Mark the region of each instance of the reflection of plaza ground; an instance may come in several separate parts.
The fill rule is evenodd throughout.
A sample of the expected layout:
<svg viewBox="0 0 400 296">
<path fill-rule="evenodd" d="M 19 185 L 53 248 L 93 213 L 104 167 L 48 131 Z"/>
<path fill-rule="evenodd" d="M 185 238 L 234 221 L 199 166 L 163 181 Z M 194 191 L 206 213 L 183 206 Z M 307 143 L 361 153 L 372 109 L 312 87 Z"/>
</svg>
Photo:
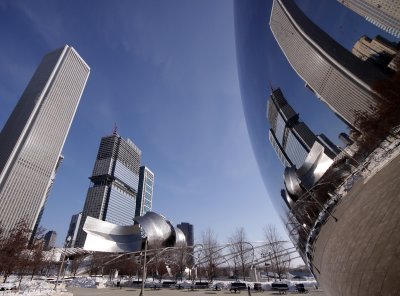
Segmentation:
<svg viewBox="0 0 400 296">
<path fill-rule="evenodd" d="M 192 296 L 217 295 L 238 295 L 247 296 L 249 291 L 243 291 L 239 293 L 232 293 L 227 290 L 216 291 L 207 289 L 203 290 L 198 290 L 192 291 L 188 290 L 166 289 L 155 290 L 145 289 L 144 296 L 184 296 Z M 69 288 L 68 291 L 72 292 L 74 296 L 140 296 L 140 288 L 124 288 L 120 289 L 116 288 L 106 288 L 102 289 L 88 288 Z M 261 292 L 257 292 L 251 291 L 251 295 L 280 295 L 276 292 L 268 291 Z M 321 290 L 310 290 L 307 295 L 323 296 L 327 295 Z M 296 294 L 297 296 L 297 292 L 288 292 L 287 295 Z"/>
<path fill-rule="evenodd" d="M 400 295 L 400 283 L 399 279 L 400 267 L 400 170 L 400 156 L 397 156 L 394 160 L 364 184 L 365 180 L 359 180 L 336 208 L 334 214 L 338 219 L 338 223 L 331 219 L 322 227 L 317 240 L 314 245 L 315 250 L 313 264 L 321 273 L 314 270 L 322 287 L 333 296 L 338 295 Z"/>
</svg>

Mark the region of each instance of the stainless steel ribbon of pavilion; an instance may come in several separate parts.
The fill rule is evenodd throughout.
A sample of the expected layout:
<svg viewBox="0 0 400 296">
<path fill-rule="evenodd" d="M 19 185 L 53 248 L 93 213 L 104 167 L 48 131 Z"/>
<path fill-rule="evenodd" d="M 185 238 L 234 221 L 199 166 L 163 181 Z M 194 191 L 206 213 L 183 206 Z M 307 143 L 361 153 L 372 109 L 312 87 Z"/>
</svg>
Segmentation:
<svg viewBox="0 0 400 296">
<path fill-rule="evenodd" d="M 83 249 L 90 251 L 103 252 L 124 253 L 140 251 L 144 248 L 144 240 L 147 238 L 149 249 L 153 246 L 173 247 L 179 245 L 186 245 L 186 241 L 185 236 L 179 228 L 175 227 L 163 216 L 154 212 L 148 212 L 144 215 L 132 219 L 139 224 L 125 226 L 121 226 L 94 218 L 89 216 L 86 219 L 83 229 L 87 235 Z"/>
</svg>

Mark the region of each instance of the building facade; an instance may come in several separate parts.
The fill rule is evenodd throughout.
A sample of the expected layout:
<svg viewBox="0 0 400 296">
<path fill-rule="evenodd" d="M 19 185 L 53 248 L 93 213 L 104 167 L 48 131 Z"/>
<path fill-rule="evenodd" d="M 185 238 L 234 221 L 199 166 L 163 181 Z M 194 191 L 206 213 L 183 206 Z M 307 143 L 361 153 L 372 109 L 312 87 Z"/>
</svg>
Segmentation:
<svg viewBox="0 0 400 296">
<path fill-rule="evenodd" d="M 352 51 L 353 54 L 363 61 L 371 62 L 384 69 L 388 68 L 394 71 L 398 71 L 400 67 L 400 48 L 399 43 L 393 43 L 378 35 L 373 39 L 366 36 L 362 36 L 354 45 Z"/>
<path fill-rule="evenodd" d="M 44 239 L 44 250 L 49 250 L 55 247 L 56 242 L 57 238 L 57 234 L 56 231 L 49 231 L 45 234 Z"/>
<path fill-rule="evenodd" d="M 186 222 L 182 222 L 176 226 L 184 233 L 186 240 L 186 242 L 188 247 L 192 247 L 194 246 L 194 229 L 192 224 Z M 188 255 L 187 261 L 190 267 L 194 262 L 194 258 L 193 256 L 194 252 L 193 248 L 192 248 L 187 252 L 191 253 Z"/>
<path fill-rule="evenodd" d="M 33 229 L 43 207 L 61 154 L 62 149 L 91 69 L 72 47 L 65 45 L 65 46 L 49 53 L 43 58 L 0 134 L 0 206 L 1 210 L 0 219 L 5 230 L 9 232 L 19 221 L 24 220 Z"/>
<path fill-rule="evenodd" d="M 83 247 L 85 241 L 86 235 L 82 228 L 88 216 L 119 225 L 131 225 L 135 216 L 136 206 L 136 197 L 138 190 L 141 150 L 129 139 L 125 140 L 120 136 L 115 133 L 113 135 L 102 138 L 90 180 L 91 184 L 88 190 L 78 231 L 75 247 Z"/>
<path fill-rule="evenodd" d="M 363 17 L 368 21 L 372 23 L 380 28 L 385 31 L 397 37 L 400 37 L 400 2 L 395 0 L 338 0 L 339 2 Z"/>
<path fill-rule="evenodd" d="M 284 167 L 289 167 L 296 166 L 298 169 L 303 163 L 315 141 L 320 142 L 326 149 L 328 154 L 333 158 L 338 154 L 337 148 L 331 141 L 322 141 L 321 139 L 327 140 L 325 135 L 316 136 L 305 123 L 299 121 L 299 116 L 288 103 L 280 88 L 273 90 L 267 104 L 267 118 L 271 127 L 269 131 L 269 139 L 271 144 L 279 159 Z"/>
<path fill-rule="evenodd" d="M 145 166 L 141 166 L 140 169 L 139 179 L 138 192 L 136 200 L 136 209 L 135 216 L 143 216 L 147 212 L 152 210 L 152 204 L 154 184 L 154 174 L 149 168 Z"/>
<path fill-rule="evenodd" d="M 68 247 L 74 248 L 77 236 L 80 223 L 82 217 L 82 213 L 77 213 L 79 214 L 72 215 L 69 227 L 65 241 L 68 241 L 68 237 L 70 237 L 69 243 Z"/>
<path fill-rule="evenodd" d="M 372 64 L 363 62 L 333 39 L 310 20 L 297 6 L 292 0 L 274 0 L 270 20 L 270 27 L 275 38 L 290 64 L 300 77 L 306 82 L 306 86 L 319 98 L 340 118 L 350 126 L 355 127 L 356 123 L 356 112 L 372 113 L 376 104 L 375 94 L 371 88 L 373 82 L 387 78 L 388 77 Z"/>
</svg>

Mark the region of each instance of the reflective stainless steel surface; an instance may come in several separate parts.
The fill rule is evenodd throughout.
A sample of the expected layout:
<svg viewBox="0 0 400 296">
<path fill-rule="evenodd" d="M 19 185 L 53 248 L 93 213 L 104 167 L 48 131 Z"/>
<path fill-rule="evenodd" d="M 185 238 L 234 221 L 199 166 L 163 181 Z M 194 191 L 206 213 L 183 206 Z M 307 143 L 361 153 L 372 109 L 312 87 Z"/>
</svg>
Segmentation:
<svg viewBox="0 0 400 296">
<path fill-rule="evenodd" d="M 120 253 L 141 251 L 143 244 L 143 239 L 147 236 L 149 248 L 161 241 L 162 246 L 169 247 L 178 245 L 186 244 L 185 236 L 181 230 L 172 226 L 171 223 L 162 216 L 154 212 L 147 212 L 144 216 L 140 216 L 133 219 L 140 224 L 125 226 L 121 226 L 87 216 L 83 229 L 87 234 L 84 249 L 89 251 L 110 252 L 115 252 Z"/>
<path fill-rule="evenodd" d="M 284 172 L 284 181 L 287 192 L 291 195 L 292 199 L 297 199 L 294 197 L 301 197 L 305 190 L 310 190 L 321 178 L 331 166 L 334 161 L 324 153 L 324 148 L 319 142 L 315 142 L 312 147 L 304 162 L 302 166 L 297 170 L 293 167 L 287 167 Z"/>
</svg>

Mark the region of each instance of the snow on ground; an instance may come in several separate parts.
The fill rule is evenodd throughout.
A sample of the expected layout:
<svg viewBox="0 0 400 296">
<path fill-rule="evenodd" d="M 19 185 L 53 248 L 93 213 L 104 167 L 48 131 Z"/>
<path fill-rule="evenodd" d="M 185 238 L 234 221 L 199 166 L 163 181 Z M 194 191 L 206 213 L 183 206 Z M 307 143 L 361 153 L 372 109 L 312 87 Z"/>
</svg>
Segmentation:
<svg viewBox="0 0 400 296">
<path fill-rule="evenodd" d="M 74 287 L 91 288 L 95 288 L 96 286 L 96 280 L 90 277 L 78 277 L 80 278 L 76 278 L 66 284 L 67 287 Z"/>
<path fill-rule="evenodd" d="M 54 294 L 54 282 L 50 283 L 45 280 L 45 278 L 35 278 L 30 281 L 30 277 L 26 277 L 22 280 L 18 294 L 21 296 L 48 296 Z M 66 287 L 94 288 L 99 287 L 98 283 L 105 284 L 105 286 L 115 286 L 119 281 L 122 286 L 128 286 L 136 279 L 121 278 L 110 281 L 108 277 L 78 277 L 66 283 Z M 19 284 L 19 279 L 13 275 L 4 283 L 0 284 L 0 288 L 10 292 L 3 292 L 5 296 L 11 292 L 13 296 L 15 290 L 12 292 L 9 290 L 18 288 Z M 296 290 L 296 283 L 302 283 L 307 288 L 314 288 L 317 284 L 316 280 L 308 281 L 293 281 L 285 280 L 281 282 L 288 283 L 289 290 L 293 291 Z M 221 289 L 230 289 L 230 284 L 235 281 L 229 280 L 215 280 L 210 286 L 210 288 L 215 288 L 216 286 Z M 181 285 L 181 288 L 188 289 L 193 285 L 192 281 L 185 280 L 183 281 L 178 281 L 176 285 Z M 155 287 L 153 286 L 161 287 L 162 283 L 148 279 L 145 284 L 146 287 Z M 271 290 L 271 285 L 273 281 L 268 282 L 261 282 L 262 290 Z M 254 288 L 254 282 L 240 281 L 253 288 Z M 62 284 L 58 289 L 60 292 L 60 288 L 65 291 Z"/>
</svg>

